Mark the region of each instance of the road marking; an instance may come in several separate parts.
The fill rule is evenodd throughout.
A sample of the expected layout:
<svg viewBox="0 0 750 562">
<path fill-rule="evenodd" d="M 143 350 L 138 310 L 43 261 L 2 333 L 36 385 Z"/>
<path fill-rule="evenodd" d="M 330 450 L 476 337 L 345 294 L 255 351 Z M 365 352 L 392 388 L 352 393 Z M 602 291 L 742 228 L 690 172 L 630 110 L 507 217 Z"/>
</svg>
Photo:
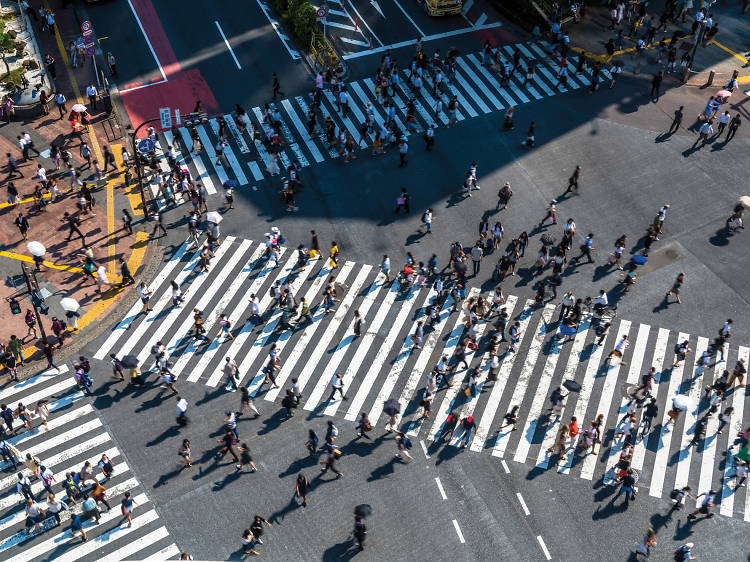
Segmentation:
<svg viewBox="0 0 750 562">
<path fill-rule="evenodd" d="M 239 185 L 243 186 L 248 184 L 247 179 L 229 143 L 227 143 L 223 148 L 224 155 L 238 180 Z M 218 119 L 212 118 L 209 122 L 210 126 L 217 138 L 219 137 L 219 128 Z"/>
<path fill-rule="evenodd" d="M 293 49 L 289 46 L 288 39 L 280 30 L 280 24 L 272 17 L 268 8 L 261 0 L 256 0 L 256 1 L 271 25 L 293 60 L 300 60 L 302 57 L 299 52 Z"/>
<path fill-rule="evenodd" d="M 506 474 L 510 474 L 510 470 L 505 460 L 504 459 L 500 461 L 504 469 Z"/>
<path fill-rule="evenodd" d="M 343 42 L 350 44 L 353 44 L 358 46 L 367 47 L 369 46 L 369 42 L 351 39 L 347 37 L 342 36 L 338 38 Z M 343 27 L 350 27 L 348 26 L 340 26 Z M 328 25 L 333 25 L 330 23 L 328 23 Z"/>
<path fill-rule="evenodd" d="M 725 464 L 724 478 L 720 502 L 720 514 L 727 516 L 732 516 L 734 503 L 734 490 L 728 486 L 730 481 L 729 477 L 734 471 L 734 454 L 731 447 L 727 447 L 727 458 Z M 732 391 L 732 404 L 734 411 L 731 416 L 730 423 L 727 427 L 730 443 L 733 441 L 733 436 L 735 429 L 741 429 L 744 405 L 744 393 L 740 387 Z M 750 356 L 750 348 L 746 347 L 740 346 L 738 350 L 738 359 L 744 359 L 746 365 Z M 750 515 L 750 503 L 745 503 L 745 521 Z"/>
<path fill-rule="evenodd" d="M 181 550 L 174 544 L 171 544 L 158 552 L 145 558 L 144 561 L 162 561 L 172 559 L 181 554 Z"/>
<path fill-rule="evenodd" d="M 383 43 L 379 38 L 372 30 L 365 20 L 358 11 L 354 5 L 351 0 L 349 0 L 349 4 L 352 9 L 355 13 L 359 21 L 366 27 L 370 34 L 382 47 Z M 359 30 L 363 37 L 365 36 L 361 29 Z M 351 15 L 347 13 L 351 22 Z M 343 8 L 343 1 L 342 6 Z"/>
<path fill-rule="evenodd" d="M 264 177 L 256 161 L 249 161 L 248 165 L 251 171 L 255 181 L 260 181 L 264 179 Z"/>
<path fill-rule="evenodd" d="M 331 21 L 327 21 L 327 26 L 332 27 L 343 29 L 349 31 L 356 31 L 355 27 L 349 25 L 343 24 L 336 22 Z M 366 44 L 369 45 L 369 43 Z"/>
<path fill-rule="evenodd" d="M 471 33 L 482 30 L 497 28 L 503 25 L 499 22 L 493 23 L 450 31 L 422 37 L 422 44 L 426 42 L 464 34 Z M 350 53 L 340 57 L 345 60 L 366 56 L 372 54 L 383 52 L 389 49 L 393 50 L 408 46 L 413 46 L 415 43 L 414 39 L 388 45 L 383 45 L 377 37 L 373 35 L 382 45 L 372 49 Z"/>
<path fill-rule="evenodd" d="M 463 544 L 465 543 L 465 540 L 458 523 L 455 519 L 452 521 L 457 534 L 460 542 Z"/>
<path fill-rule="evenodd" d="M 457 58 L 458 65 L 471 79 L 491 102 L 495 105 L 496 109 L 500 110 L 505 109 L 503 105 L 478 76 L 464 59 L 463 57 Z M 471 89 L 476 92 L 476 87 Z"/>
<path fill-rule="evenodd" d="M 218 156 L 213 143 L 205 127 L 202 124 L 195 127 L 198 133 L 202 145 L 203 153 L 207 156 L 215 171 L 219 179 L 221 186 L 229 179 L 226 173 L 224 166 L 223 161 L 219 160 L 217 164 Z M 184 140 L 189 133 L 183 126 L 180 130 Z M 201 158 L 196 154 L 191 156 L 194 160 Z M 209 194 L 214 194 L 209 189 L 207 184 L 206 188 Z"/>
<path fill-rule="evenodd" d="M 733 51 L 722 44 L 714 40 L 712 40 L 713 44 L 728 53 L 735 57 L 741 61 L 745 64 L 747 64 L 750 62 L 746 58 Z"/>
<path fill-rule="evenodd" d="M 215 21 L 215 24 L 222 38 L 238 69 L 241 70 L 242 68 L 222 29 L 218 21 Z"/>
<path fill-rule="evenodd" d="M 479 17 L 475 23 L 475 25 L 482 25 L 488 18 L 487 14 L 486 13 L 482 13 Z"/>
<path fill-rule="evenodd" d="M 681 432 L 680 447 L 677 454 L 676 473 L 674 483 L 674 488 L 681 488 L 687 485 L 692 458 L 693 447 L 689 446 L 695 426 L 700 407 L 703 374 L 701 371 L 691 384 L 689 391 L 684 393 L 689 395 L 693 406 L 685 412 L 683 429 Z M 695 349 L 695 359 L 699 358 L 708 347 L 708 339 L 699 337 Z M 677 367 L 672 367 L 672 377 L 676 377 L 681 380 L 683 375 L 684 366 L 687 364 L 690 370 L 691 360 L 687 358 Z M 683 342 L 689 338 L 688 334 L 680 333 L 677 342 Z M 668 398 L 664 410 L 668 408 Z"/>
<path fill-rule="evenodd" d="M 139 17 L 132 3 L 132 0 L 128 0 L 129 6 L 136 20 L 141 31 L 148 46 L 150 51 L 156 62 L 165 83 L 167 81 L 167 77 L 158 58 L 152 45 L 147 35 Z"/>
<path fill-rule="evenodd" d="M 527 506 L 527 505 L 522 496 L 520 492 L 516 494 L 520 504 L 526 516 L 530 516 L 530 511 Z"/>
<path fill-rule="evenodd" d="M 312 140 L 310 139 L 305 126 L 295 112 L 291 103 L 288 99 L 283 99 L 281 104 L 284 108 L 291 119 L 295 127 L 303 139 L 306 145 L 317 163 L 322 162 L 324 158 Z"/>
<path fill-rule="evenodd" d="M 443 500 L 447 500 L 447 496 L 445 492 L 439 477 L 436 477 L 435 480 L 440 493 Z"/>
<path fill-rule="evenodd" d="M 540 545 L 547 560 L 551 560 L 551 556 L 541 535 L 537 536 L 537 538 Z"/>
<path fill-rule="evenodd" d="M 98 559 L 99 562 L 114 562 L 123 560 L 127 557 L 134 555 L 147 546 L 155 543 L 164 538 L 169 536 L 167 529 L 162 526 L 154 531 L 142 536 L 119 549 L 105 556 Z"/>
<path fill-rule="evenodd" d="M 428 452 L 427 446 L 426 445 L 424 441 L 424 440 L 419 439 L 421 440 L 419 441 L 426 459 L 430 459 L 431 458 Z"/>
<path fill-rule="evenodd" d="M 410 22 L 413 26 L 419 33 L 419 37 L 425 37 L 426 35 L 419 27 L 416 23 L 411 17 L 404 9 L 398 1 L 399 0 L 393 0 L 393 1 L 399 9 Z"/>
<path fill-rule="evenodd" d="M 698 490 L 703 491 L 712 489 L 712 476 L 714 469 L 714 462 L 718 438 L 717 430 L 718 432 L 719 417 L 722 407 L 716 415 L 709 416 L 706 428 L 706 436 L 701 443 L 703 448 L 701 458 L 701 465 Z M 712 382 L 719 378 L 724 371 L 727 365 L 726 359 L 729 349 L 729 345 L 727 342 L 723 347 L 724 360 L 716 361 L 714 365 L 714 377 Z M 698 502 L 695 507 L 699 507 Z"/>
<path fill-rule="evenodd" d="M 225 114 L 224 117 L 227 127 L 231 133 L 237 144 L 239 148 L 241 153 L 246 154 L 250 153 L 250 149 L 244 139 L 232 115 L 230 114 Z"/>
<path fill-rule="evenodd" d="M 192 140 L 189 133 L 185 127 L 180 127 L 179 132 L 185 144 L 186 149 L 189 153 L 198 174 L 198 178 L 203 184 L 209 194 L 215 194 L 216 192 L 213 182 L 205 166 L 201 157 L 197 154 L 190 154 L 190 151 L 193 145 Z M 205 144 L 204 138 L 208 140 L 208 138 L 204 130 L 202 135 L 199 134 L 201 142 Z M 210 139 L 208 148 L 204 146 L 204 153 L 208 154 L 208 149 L 214 150 L 210 145 Z M 225 181 L 220 177 L 221 182 Z"/>
</svg>

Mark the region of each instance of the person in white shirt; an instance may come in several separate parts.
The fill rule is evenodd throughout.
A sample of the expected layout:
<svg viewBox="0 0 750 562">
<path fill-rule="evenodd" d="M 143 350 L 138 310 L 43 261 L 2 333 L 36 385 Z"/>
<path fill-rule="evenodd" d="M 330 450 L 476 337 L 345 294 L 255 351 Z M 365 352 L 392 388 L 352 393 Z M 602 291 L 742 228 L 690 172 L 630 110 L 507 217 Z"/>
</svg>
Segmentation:
<svg viewBox="0 0 750 562">
<path fill-rule="evenodd" d="M 620 364 L 624 365 L 628 364 L 622 360 L 623 355 L 624 351 L 628 348 L 630 344 L 627 335 L 623 335 L 621 339 L 616 345 L 614 349 L 609 353 L 606 359 L 606 362 L 609 362 L 613 356 L 620 358 Z"/>
<path fill-rule="evenodd" d="M 600 290 L 599 296 L 593 300 L 593 304 L 595 309 L 599 311 L 608 306 L 608 298 L 606 293 L 604 290 Z"/>
<path fill-rule="evenodd" d="M 701 147 L 705 145 L 707 141 L 708 137 L 712 135 L 714 131 L 712 125 L 714 119 L 710 119 L 702 124 L 699 130 L 699 135 L 692 147 L 692 148 L 696 148 L 699 143 L 701 143 Z"/>
<path fill-rule="evenodd" d="M 89 103 L 94 111 L 96 111 L 96 101 L 98 92 L 93 83 L 90 83 L 86 90 L 86 94 L 88 98 Z"/>
</svg>

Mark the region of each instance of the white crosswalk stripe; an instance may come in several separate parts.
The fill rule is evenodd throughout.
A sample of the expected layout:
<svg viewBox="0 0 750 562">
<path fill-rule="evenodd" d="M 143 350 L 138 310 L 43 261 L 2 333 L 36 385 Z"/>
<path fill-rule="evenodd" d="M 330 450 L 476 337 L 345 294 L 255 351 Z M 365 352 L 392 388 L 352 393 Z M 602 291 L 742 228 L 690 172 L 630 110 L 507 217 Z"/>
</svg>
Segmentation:
<svg viewBox="0 0 750 562">
<path fill-rule="evenodd" d="M 46 427 L 38 416 L 31 416 L 32 430 L 17 425 L 6 441 L 17 449 L 19 468 L 0 478 L 0 509 L 3 513 L 0 523 L 0 559 L 26 562 L 46 560 L 120 560 L 126 557 L 141 559 L 158 552 L 173 557 L 176 553 L 176 547 L 145 492 L 107 430 L 98 417 L 89 399 L 82 392 L 70 387 L 75 385 L 72 374 L 65 368 L 61 374 L 52 368 L 3 389 L 3 396 L 32 407 L 39 400 L 46 400 L 50 411 Z M 27 453 L 38 458 L 56 477 L 51 486 L 56 497 L 68 503 L 68 509 L 60 513 L 61 524 L 57 527 L 51 515 L 39 521 L 41 531 L 36 531 L 32 525 L 27 531 L 23 497 L 16 490 L 16 470 L 32 478 L 31 491 L 42 509 L 46 509 L 47 494 L 41 481 L 35 478 L 22 462 Z M 103 484 L 112 509 L 102 512 L 99 522 L 90 517 L 83 517 L 80 499 L 75 503 L 67 502 L 64 484 L 68 473 L 77 474 L 87 460 L 91 464 L 96 481 Z M 133 513 L 133 526 L 128 528 L 118 504 L 128 490 L 137 503 Z M 80 515 L 88 538 L 86 543 L 71 536 L 70 519 Z M 113 462 L 114 472 L 108 479 L 96 466 L 104 453 Z M 80 488 L 87 491 L 94 485 L 90 480 Z M 2 462 L 2 469 L 10 470 L 9 462 Z"/>
<path fill-rule="evenodd" d="M 173 362 L 187 382 L 217 386 L 222 377 L 223 357 L 230 356 L 240 362 L 240 378 L 255 398 L 278 402 L 295 378 L 302 392 L 302 407 L 314 417 L 338 416 L 351 423 L 366 411 L 373 426 L 383 427 L 383 407 L 386 399 L 397 399 L 401 407 L 400 428 L 433 447 L 469 445 L 470 450 L 503 458 L 529 470 L 555 469 L 561 476 L 611 483 L 624 440 L 614 436 L 642 375 L 653 365 L 658 373 L 651 392 L 661 411 L 649 437 L 635 440 L 632 465 L 640 474 L 639 484 L 653 496 L 666 499 L 671 488 L 689 484 L 696 491 L 708 487 L 722 488 L 721 513 L 741 517 L 750 512 L 746 495 L 733 490 L 729 484 L 721 486 L 715 471 L 731 480 L 731 467 L 723 467 L 724 451 L 733 445 L 737 429 L 746 426 L 745 389 L 737 387 L 725 402 L 735 407 L 730 426 L 718 435 L 718 419 L 709 424 L 706 440 L 697 447 L 686 447 L 693 436 L 693 425 L 707 408 L 701 389 L 748 352 L 748 348 L 725 347 L 725 357 L 706 371 L 694 373 L 693 363 L 708 346 L 708 339 L 617 318 L 600 318 L 585 312 L 570 342 L 560 336 L 557 304 L 540 307 L 509 294 L 505 306 L 509 324 L 520 322 L 522 336 L 516 352 L 499 351 L 497 375 L 490 381 L 487 343 L 497 332 L 493 319 L 480 320 L 476 328 L 479 348 L 466 356 L 471 368 L 479 367 L 478 393 L 465 395 L 467 370 L 460 364 L 452 378 L 453 387 L 438 390 L 430 419 L 423 423 L 420 403 L 427 375 L 443 354 L 451 357 L 465 333 L 465 305 L 480 293 L 473 287 L 458 307 L 446 293 L 435 326 L 429 326 L 428 306 L 437 295 L 432 279 L 409 286 L 399 278 L 386 285 L 378 268 L 344 260 L 335 270 L 326 259 L 314 260 L 301 271 L 294 251 L 274 269 L 261 256 L 264 246 L 227 238 L 220 247 L 224 251 L 210 271 L 189 281 L 193 258 L 184 257 L 164 265 L 183 284 L 188 300 L 198 301 L 214 333 L 217 314 L 228 309 L 235 339 L 225 344 L 215 339 L 208 345 L 183 345 L 192 305 L 153 317 L 152 321 L 142 315 L 128 320 L 129 330 L 118 329 L 106 342 L 106 350 L 148 349 L 157 337 L 169 342 Z M 561 425 L 575 416 L 582 432 L 596 415 L 603 414 L 602 443 L 595 456 L 575 446 L 580 437 L 568 441 L 564 460 L 553 466 L 548 451 Z M 269 289 L 277 282 L 289 282 L 293 293 L 309 301 L 313 322 L 296 324 L 291 312 L 291 329 L 280 330 L 282 311 L 273 308 Z M 70 449 L 89 457 L 109 439 L 90 412 L 80 418 L 61 412 L 59 420 L 86 428 L 88 436 Z M 547 417 L 546 403 L 552 389 L 574 380 L 581 390 L 569 393 L 560 418 Z M 439 441 L 448 413 L 475 417 L 476 430 L 468 437 L 459 426 L 450 441 Z M 276 344 L 281 360 L 276 378 L 279 388 L 263 388 L 265 362 L 271 344 Z M 694 404 L 671 428 L 663 430 L 671 403 L 676 394 L 688 394 Z M 320 307 L 323 287 L 332 276 L 340 293 L 333 313 L 326 315 Z M 679 367 L 674 367 L 673 346 L 686 338 L 696 347 Z M 49 372 L 27 383 L 26 394 L 35 396 L 39 388 L 61 384 Z M 258 294 L 263 321 L 257 328 L 247 320 L 250 293 Z M 627 334 L 634 342 L 623 357 L 607 361 L 607 351 Z M 153 298 L 156 309 L 164 311 L 170 288 L 162 282 Z M 330 394 L 334 374 L 343 374 L 346 400 Z M 422 347 L 416 350 L 411 337 L 419 321 L 426 322 Z M 505 413 L 519 405 L 518 432 L 505 422 Z M 65 402 L 71 386 L 58 386 L 60 409 L 76 406 L 77 402 Z M 358 310 L 365 324 L 358 338 L 353 333 L 353 310 Z M 613 325 L 600 344 L 595 328 L 607 320 Z M 52 431 L 66 438 L 66 428 L 55 424 L 56 410 L 51 420 Z M 53 449 L 49 457 L 56 463 L 70 464 Z M 30 441 L 30 450 L 46 453 L 45 446 Z M 23 391 L 5 390 L 10 398 Z M 736 446 L 727 454 L 731 464 Z"/>
</svg>

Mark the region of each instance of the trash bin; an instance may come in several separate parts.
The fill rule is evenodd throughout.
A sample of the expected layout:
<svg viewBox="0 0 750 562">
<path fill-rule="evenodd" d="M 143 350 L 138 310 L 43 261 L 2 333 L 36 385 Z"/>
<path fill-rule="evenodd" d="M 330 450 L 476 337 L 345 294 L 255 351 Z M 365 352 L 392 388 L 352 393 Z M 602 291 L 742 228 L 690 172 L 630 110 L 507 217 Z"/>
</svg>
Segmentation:
<svg viewBox="0 0 750 562">
<path fill-rule="evenodd" d="M 101 97 L 102 100 L 104 104 L 105 112 L 106 110 L 107 114 L 111 114 L 113 109 L 111 98 L 112 97 L 108 94 Z"/>
</svg>

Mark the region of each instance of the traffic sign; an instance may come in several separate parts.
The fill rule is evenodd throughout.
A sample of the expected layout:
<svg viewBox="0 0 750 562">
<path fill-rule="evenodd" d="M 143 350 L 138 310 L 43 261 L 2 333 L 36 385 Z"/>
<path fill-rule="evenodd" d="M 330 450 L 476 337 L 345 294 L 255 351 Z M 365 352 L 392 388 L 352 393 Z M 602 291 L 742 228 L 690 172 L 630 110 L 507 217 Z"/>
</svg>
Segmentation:
<svg viewBox="0 0 750 562">
<path fill-rule="evenodd" d="M 89 56 L 94 56 L 96 52 L 96 48 L 93 46 L 89 46 L 86 50 L 86 54 Z"/>
<path fill-rule="evenodd" d="M 318 18 L 325 18 L 327 14 L 327 8 L 323 7 L 321 7 L 317 9 L 316 13 Z"/>
<path fill-rule="evenodd" d="M 164 108 L 159 109 L 161 125 L 162 129 L 171 129 L 172 127 L 171 109 L 168 107 Z"/>
<path fill-rule="evenodd" d="M 92 28 L 90 21 L 86 20 L 81 25 L 81 29 L 83 33 L 90 31 Z"/>
<path fill-rule="evenodd" d="M 138 142 L 137 147 L 138 151 L 143 154 L 147 154 L 155 150 L 155 144 L 153 140 L 149 138 L 144 138 Z"/>
<path fill-rule="evenodd" d="M 94 42 L 94 36 L 91 34 L 87 35 L 85 35 L 83 41 L 84 39 L 84 44 L 89 45 L 93 44 Z"/>
</svg>

